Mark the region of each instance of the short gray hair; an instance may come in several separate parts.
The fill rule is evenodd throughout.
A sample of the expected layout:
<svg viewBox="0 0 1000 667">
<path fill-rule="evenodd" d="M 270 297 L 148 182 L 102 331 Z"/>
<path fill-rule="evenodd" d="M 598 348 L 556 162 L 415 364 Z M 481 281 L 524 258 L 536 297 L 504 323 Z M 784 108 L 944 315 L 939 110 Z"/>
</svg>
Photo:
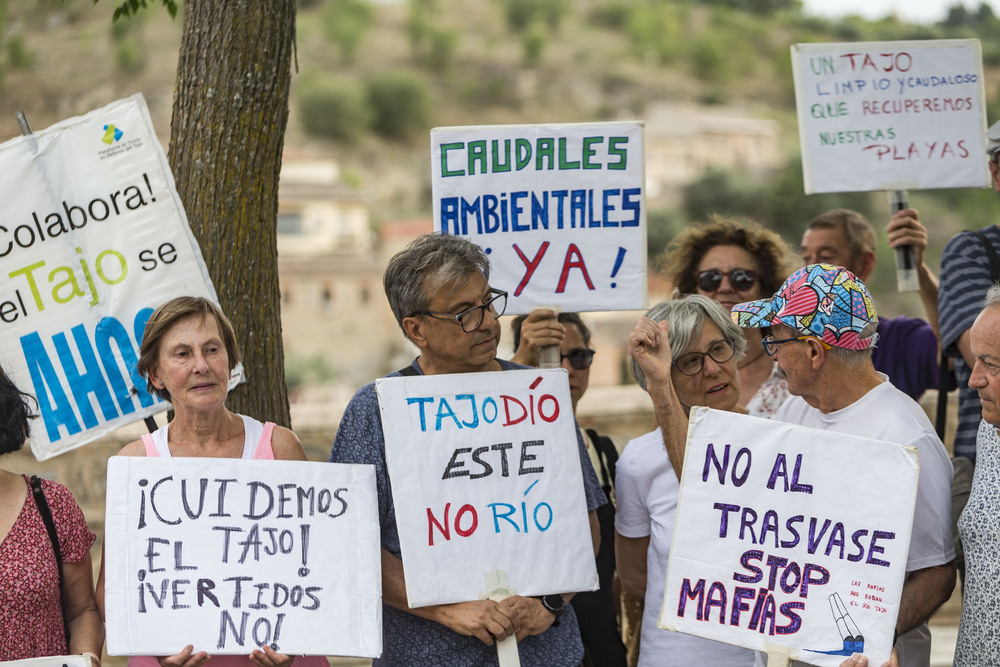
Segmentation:
<svg viewBox="0 0 1000 667">
<path fill-rule="evenodd" d="M 390 307 L 401 329 L 403 319 L 427 308 L 434 293 L 449 284 L 454 284 L 457 289 L 461 289 L 473 274 L 480 274 L 488 284 L 490 273 L 490 263 L 485 253 L 479 246 L 465 238 L 437 233 L 430 233 L 418 237 L 404 249 L 391 258 L 383 276 L 383 284 Z"/>
<path fill-rule="evenodd" d="M 983 304 L 983 310 L 988 308 L 1000 306 L 1000 282 L 992 286 L 987 292 Z"/>
<path fill-rule="evenodd" d="M 701 334 L 702 328 L 706 320 L 715 325 L 721 332 L 723 337 L 732 341 L 735 352 L 734 358 L 738 361 L 745 355 L 747 342 L 741 329 L 733 322 L 729 312 L 711 298 L 695 294 L 678 299 L 661 302 L 653 307 L 644 315 L 655 322 L 667 321 L 669 328 L 668 332 L 671 348 L 671 358 L 674 362 L 685 353 Z M 633 377 L 644 390 L 647 388 L 644 374 L 636 361 L 632 358 L 630 365 Z"/>
</svg>

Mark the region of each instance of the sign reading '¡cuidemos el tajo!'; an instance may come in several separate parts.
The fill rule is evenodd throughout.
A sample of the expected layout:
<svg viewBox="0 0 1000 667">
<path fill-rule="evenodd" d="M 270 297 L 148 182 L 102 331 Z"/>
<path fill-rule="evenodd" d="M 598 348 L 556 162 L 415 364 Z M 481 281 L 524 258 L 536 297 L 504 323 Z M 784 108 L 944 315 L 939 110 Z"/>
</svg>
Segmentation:
<svg viewBox="0 0 1000 667">
<path fill-rule="evenodd" d="M 490 257 L 492 286 L 509 291 L 508 314 L 527 313 L 534 307 L 557 304 L 569 312 L 646 308 L 646 212 L 645 208 L 643 125 L 637 121 L 612 123 L 479 126 L 435 128 L 431 133 L 433 207 L 435 231 L 464 236 L 481 246 Z"/>
<path fill-rule="evenodd" d="M 796 44 L 791 49 L 806 193 L 970 187 L 982 187 L 988 184 L 984 151 L 986 119 L 980 45 L 978 40 L 928 40 L 920 41 Z"/>
<path fill-rule="evenodd" d="M 21 389 L 37 396 L 40 418 L 32 427 L 31 447 L 40 461 L 84 444 L 122 425 L 166 409 L 166 403 L 147 392 L 145 380 L 135 370 L 145 323 L 156 306 L 179 295 L 195 295 L 217 300 L 196 241 L 192 235 L 161 145 L 157 141 L 143 96 L 136 95 L 0 146 L 0 191 L 6 214 L 0 225 L 0 272 L 4 277 L 0 293 L 0 362 Z"/>
</svg>

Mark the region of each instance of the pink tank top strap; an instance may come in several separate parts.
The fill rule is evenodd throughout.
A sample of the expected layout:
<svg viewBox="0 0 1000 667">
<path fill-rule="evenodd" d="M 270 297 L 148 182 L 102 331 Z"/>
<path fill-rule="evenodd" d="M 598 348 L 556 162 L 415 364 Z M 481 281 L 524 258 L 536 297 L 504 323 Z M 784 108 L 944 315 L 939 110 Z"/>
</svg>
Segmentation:
<svg viewBox="0 0 1000 667">
<path fill-rule="evenodd" d="M 145 448 L 145 452 L 147 457 L 158 457 L 160 456 L 152 437 L 150 433 L 142 435 L 142 440 Z"/>
<path fill-rule="evenodd" d="M 274 460 L 274 455 L 272 445 L 272 435 L 275 424 L 272 422 L 266 422 L 260 439 L 253 458 L 260 460 Z"/>
</svg>

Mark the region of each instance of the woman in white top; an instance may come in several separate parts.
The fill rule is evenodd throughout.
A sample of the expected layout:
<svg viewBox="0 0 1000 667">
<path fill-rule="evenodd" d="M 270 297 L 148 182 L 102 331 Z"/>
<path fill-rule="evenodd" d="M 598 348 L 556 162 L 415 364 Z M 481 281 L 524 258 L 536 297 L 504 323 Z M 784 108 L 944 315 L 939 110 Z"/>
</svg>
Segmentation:
<svg viewBox="0 0 1000 667">
<path fill-rule="evenodd" d="M 645 600 L 641 631 L 639 666 L 725 665 L 733 667 L 754 665 L 755 653 L 750 650 L 705 639 L 658 629 L 657 618 L 663 597 L 666 570 L 678 498 L 679 482 L 668 457 L 661 429 L 657 429 L 628 443 L 618 461 L 617 480 L 616 551 L 619 575 L 624 589 Z M 725 309 L 709 297 L 694 295 L 654 306 L 636 326 L 632 336 L 661 336 L 660 343 L 669 346 L 672 359 L 669 369 L 674 408 L 684 423 L 691 406 L 699 405 L 746 414 L 746 410 L 739 405 L 740 383 L 738 364 L 746 349 L 746 340 Z M 639 384 L 648 391 L 646 376 L 633 358 L 632 371 Z M 669 325 L 669 341 L 659 327 L 658 321 Z"/>
</svg>

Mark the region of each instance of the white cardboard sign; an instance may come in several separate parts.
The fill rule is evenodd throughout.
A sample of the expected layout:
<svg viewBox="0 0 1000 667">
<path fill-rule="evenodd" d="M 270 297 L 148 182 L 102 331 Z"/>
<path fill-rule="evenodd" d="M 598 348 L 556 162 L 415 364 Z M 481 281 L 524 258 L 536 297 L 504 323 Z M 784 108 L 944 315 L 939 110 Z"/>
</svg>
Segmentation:
<svg viewBox="0 0 1000 667">
<path fill-rule="evenodd" d="M 967 187 L 982 187 L 988 184 L 985 147 L 986 112 L 980 45 L 977 39 L 880 42 L 793 44 L 791 50 L 806 193 Z"/>
<path fill-rule="evenodd" d="M 306 462 L 200 458 L 113 457 L 109 459 L 105 554 L 107 648 L 109 655 L 173 655 L 189 644 L 213 654 L 246 654 L 266 643 L 279 652 L 294 655 L 334 655 L 376 657 L 381 653 L 381 586 L 377 502 L 374 471 L 371 466 Z"/>
<path fill-rule="evenodd" d="M 0 667 L 92 667 L 92 662 L 89 657 L 81 655 L 67 655 L 65 656 L 50 656 L 10 661 L 0 661 Z"/>
<path fill-rule="evenodd" d="M 639 122 L 447 127 L 431 131 L 433 208 L 435 231 L 467 237 L 485 249 L 491 260 L 491 285 L 509 291 L 508 313 L 527 313 L 535 306 L 558 304 L 566 311 L 646 309 L 646 226 L 643 127 Z"/>
<path fill-rule="evenodd" d="M 594 590 L 598 585 L 574 418 L 565 370 L 555 369 L 384 378 L 376 381 L 409 606 L 415 607 L 488 598 L 494 585 L 505 577 L 510 594 L 535 595 Z"/>
<path fill-rule="evenodd" d="M 855 652 L 864 652 L 875 665 L 889 660 L 911 534 L 919 469 L 915 448 L 705 408 L 692 410 L 664 598 L 658 626 L 762 651 L 786 653 L 795 660 L 833 667 Z"/>
<path fill-rule="evenodd" d="M 175 296 L 192 295 L 217 300 L 198 246 L 190 230 L 163 149 L 158 142 L 141 94 L 0 145 L 0 193 L 6 209 L 0 231 L 0 329 L 0 360 L 18 386 L 38 397 L 40 418 L 31 431 L 31 448 L 40 461 L 83 445 L 123 425 L 167 409 L 168 404 L 147 392 L 146 382 L 136 371 L 139 346 L 146 321 L 155 307 Z"/>
</svg>

